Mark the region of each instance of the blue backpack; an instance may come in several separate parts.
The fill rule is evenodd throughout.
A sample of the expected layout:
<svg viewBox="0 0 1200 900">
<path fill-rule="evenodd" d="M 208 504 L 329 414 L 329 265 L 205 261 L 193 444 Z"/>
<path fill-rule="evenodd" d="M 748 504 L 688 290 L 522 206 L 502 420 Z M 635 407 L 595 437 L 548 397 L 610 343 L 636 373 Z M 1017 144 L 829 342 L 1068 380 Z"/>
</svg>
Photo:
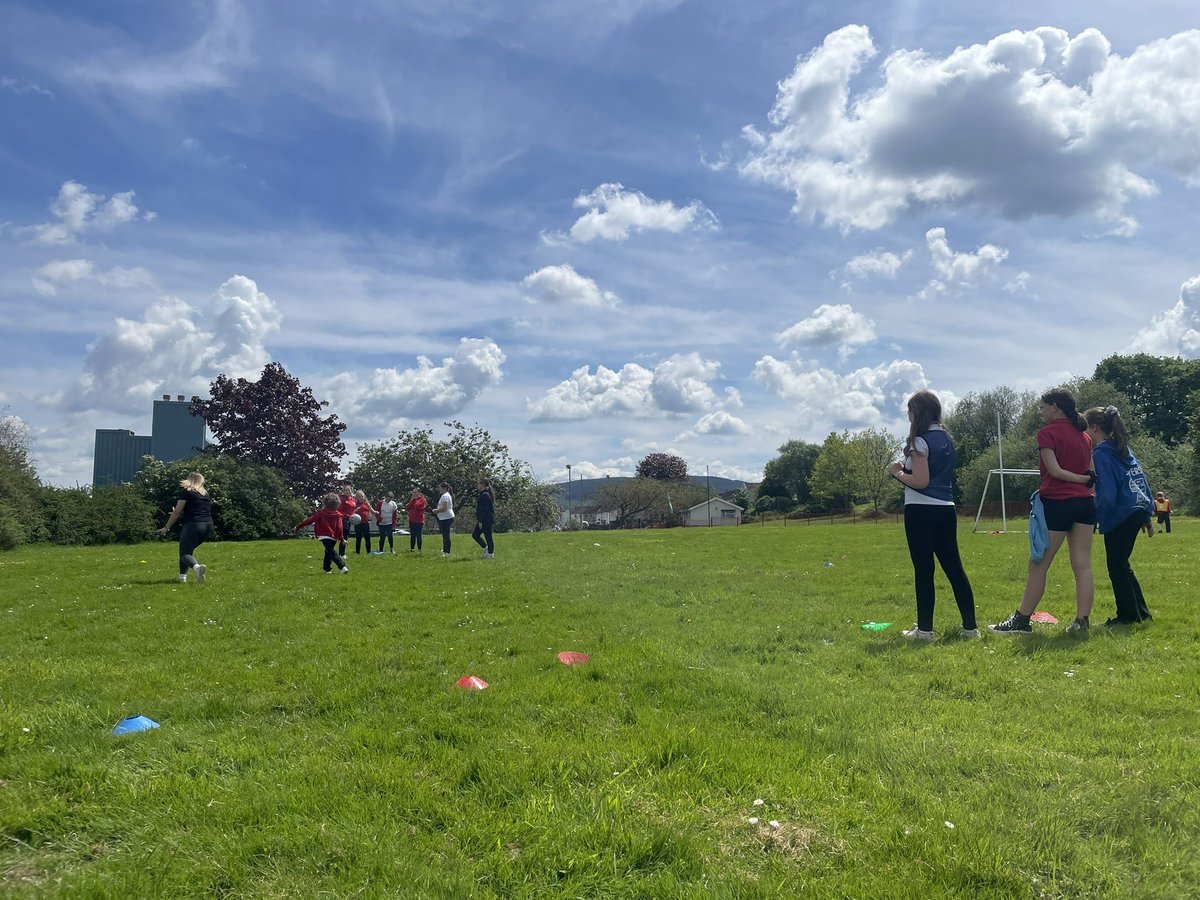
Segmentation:
<svg viewBox="0 0 1200 900">
<path fill-rule="evenodd" d="M 1028 532 L 1030 547 L 1030 561 L 1035 564 L 1040 563 L 1049 545 L 1048 530 L 1045 519 L 1044 508 L 1039 491 L 1034 491 L 1030 498 L 1031 508 Z"/>
</svg>

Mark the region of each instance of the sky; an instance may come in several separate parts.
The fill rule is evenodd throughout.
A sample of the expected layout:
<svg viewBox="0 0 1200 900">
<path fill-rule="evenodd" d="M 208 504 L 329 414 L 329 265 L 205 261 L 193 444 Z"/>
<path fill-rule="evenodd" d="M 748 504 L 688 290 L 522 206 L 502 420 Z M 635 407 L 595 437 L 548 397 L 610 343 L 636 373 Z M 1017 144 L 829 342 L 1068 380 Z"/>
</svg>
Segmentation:
<svg viewBox="0 0 1200 900">
<path fill-rule="evenodd" d="M 945 403 L 999 385 L 1038 390 L 1084 375 L 1113 352 L 1200 357 L 1200 23 L 1194 2 L 985 3 L 674 0 L 359 0 L 203 0 L 107 3 L 0 0 L 0 412 L 27 424 L 38 474 L 50 484 L 90 483 L 95 428 L 149 429 L 152 401 L 163 394 L 202 395 L 218 374 L 255 379 L 267 362 L 279 361 L 346 423 L 347 467 L 360 444 L 452 420 L 481 424 L 544 480 L 629 474 L 647 452 L 676 452 L 697 472 L 755 481 L 783 442 L 872 426 L 905 433 L 904 403 L 913 390 L 934 389 Z"/>
</svg>

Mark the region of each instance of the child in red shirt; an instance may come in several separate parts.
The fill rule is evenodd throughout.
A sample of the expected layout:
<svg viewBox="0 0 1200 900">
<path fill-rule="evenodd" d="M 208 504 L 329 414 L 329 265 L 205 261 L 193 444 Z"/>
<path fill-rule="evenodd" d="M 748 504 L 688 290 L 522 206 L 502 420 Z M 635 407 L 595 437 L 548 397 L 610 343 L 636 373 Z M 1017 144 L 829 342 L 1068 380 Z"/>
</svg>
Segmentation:
<svg viewBox="0 0 1200 900">
<path fill-rule="evenodd" d="M 344 535 L 342 514 L 339 509 L 339 499 L 336 493 L 329 493 L 323 499 L 322 507 L 297 525 L 294 530 L 298 530 L 310 524 L 314 525 L 314 534 L 324 547 L 323 568 L 327 575 L 332 573 L 332 565 L 336 564 L 343 575 L 348 573 L 344 560 L 335 550 L 335 546 Z"/>
<path fill-rule="evenodd" d="M 422 548 L 422 537 L 427 501 L 418 488 L 414 488 L 411 493 L 411 497 L 405 506 L 409 522 L 410 538 L 410 552 L 416 551 L 420 552 Z"/>
<path fill-rule="evenodd" d="M 357 512 L 357 501 L 350 491 L 349 487 L 344 487 L 340 496 L 340 502 L 338 508 L 343 520 L 343 531 L 340 540 L 339 554 L 344 556 L 346 552 L 346 545 L 353 528 L 349 518 Z"/>
</svg>

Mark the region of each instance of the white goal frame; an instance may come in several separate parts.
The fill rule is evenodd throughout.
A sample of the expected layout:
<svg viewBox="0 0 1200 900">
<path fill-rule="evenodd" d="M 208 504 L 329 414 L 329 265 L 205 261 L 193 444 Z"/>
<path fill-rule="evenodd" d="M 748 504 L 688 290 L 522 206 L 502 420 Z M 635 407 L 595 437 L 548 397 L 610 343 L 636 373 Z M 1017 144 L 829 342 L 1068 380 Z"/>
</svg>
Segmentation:
<svg viewBox="0 0 1200 900">
<path fill-rule="evenodd" d="M 983 505 L 986 500 L 987 492 L 992 475 L 998 475 L 1000 484 L 1002 520 L 1002 530 L 1007 532 L 1006 500 L 1004 486 L 1004 475 L 1040 476 L 1040 470 L 998 468 L 989 470 L 982 494 L 980 499 L 972 532 L 977 532 Z"/>
</svg>

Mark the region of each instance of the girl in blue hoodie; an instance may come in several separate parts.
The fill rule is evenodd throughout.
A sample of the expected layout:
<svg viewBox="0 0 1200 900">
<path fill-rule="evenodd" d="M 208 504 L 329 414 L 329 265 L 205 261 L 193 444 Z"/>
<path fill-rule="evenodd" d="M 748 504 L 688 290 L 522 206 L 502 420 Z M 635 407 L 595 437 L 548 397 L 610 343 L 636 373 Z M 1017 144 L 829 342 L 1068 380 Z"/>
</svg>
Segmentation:
<svg viewBox="0 0 1200 900">
<path fill-rule="evenodd" d="M 1089 436 L 1094 444 L 1093 461 L 1097 477 L 1096 500 L 1099 529 L 1104 538 L 1108 572 L 1115 596 L 1117 616 L 1105 625 L 1133 624 L 1151 618 L 1142 590 L 1129 562 L 1139 532 L 1145 530 L 1148 536 L 1153 536 L 1152 516 L 1153 496 L 1140 464 L 1128 447 L 1128 431 L 1117 409 L 1111 406 L 1090 408 L 1085 414 Z"/>
</svg>

